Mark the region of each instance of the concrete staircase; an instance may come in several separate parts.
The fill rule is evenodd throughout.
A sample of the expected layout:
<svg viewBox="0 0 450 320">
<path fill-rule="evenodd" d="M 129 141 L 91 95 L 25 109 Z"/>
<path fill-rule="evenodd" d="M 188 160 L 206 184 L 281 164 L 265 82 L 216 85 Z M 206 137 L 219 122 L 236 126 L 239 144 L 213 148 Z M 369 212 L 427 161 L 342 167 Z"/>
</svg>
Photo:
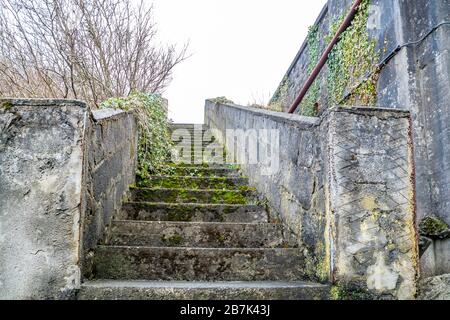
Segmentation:
<svg viewBox="0 0 450 320">
<path fill-rule="evenodd" d="M 271 221 L 263 203 L 254 189 L 248 186 L 248 179 L 241 176 L 237 168 L 230 165 L 204 164 L 195 165 L 167 163 L 161 176 L 155 176 L 145 181 L 140 181 L 131 191 L 131 201 L 124 203 L 123 209 L 126 220 L 114 221 L 106 240 L 96 251 L 93 260 L 93 278 L 83 284 L 78 299 L 179 299 L 183 300 L 202 299 L 327 299 L 330 286 L 313 283 L 303 282 L 305 268 L 301 250 L 282 226 Z M 190 133 L 201 149 L 191 148 L 197 154 L 215 140 L 203 142 L 201 138 L 206 128 L 194 132 L 194 125 L 175 125 L 172 129 L 184 129 Z"/>
</svg>

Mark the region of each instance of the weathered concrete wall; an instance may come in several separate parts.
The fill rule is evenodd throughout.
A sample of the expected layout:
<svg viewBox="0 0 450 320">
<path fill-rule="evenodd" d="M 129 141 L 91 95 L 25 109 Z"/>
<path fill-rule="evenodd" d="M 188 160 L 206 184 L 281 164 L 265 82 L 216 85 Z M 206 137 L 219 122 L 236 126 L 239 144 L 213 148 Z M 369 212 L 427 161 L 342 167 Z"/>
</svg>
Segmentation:
<svg viewBox="0 0 450 320">
<path fill-rule="evenodd" d="M 1 135 L 0 152 L 0 299 L 33 299 L 57 297 L 63 298 L 79 285 L 80 277 L 79 261 L 80 257 L 81 207 L 83 157 L 85 150 L 86 129 L 89 124 L 89 111 L 83 103 L 64 101 L 18 101 L 6 102 L 0 101 L 0 131 Z"/>
<path fill-rule="evenodd" d="M 417 200 L 417 218 L 418 222 L 428 215 L 435 215 L 450 223 L 450 193 L 447 188 L 450 183 L 450 137 L 449 133 L 450 119 L 449 89 L 450 85 L 450 25 L 443 25 L 421 43 L 403 48 L 380 72 L 377 89 L 377 105 L 381 107 L 407 110 L 411 112 L 413 122 Z M 406 1 L 382 0 L 372 0 L 369 20 L 368 31 L 372 39 L 376 40 L 380 60 L 399 45 L 419 40 L 433 27 L 444 21 L 450 22 L 450 0 L 428 0 Z M 285 110 L 292 103 L 308 76 L 309 50 L 306 40 L 286 74 L 289 84 L 284 105 Z M 331 23 L 348 11 L 353 0 L 329 0 L 315 23 L 319 26 L 319 52 L 323 52 L 326 45 L 324 39 L 329 33 Z M 432 260 L 427 258 L 422 260 L 422 274 L 435 274 L 450 273 L 450 262 L 441 252 L 450 251 L 450 239 L 439 240 L 438 247 L 445 248 L 432 254 L 428 252 L 427 257 L 433 256 Z M 320 85 L 319 102 L 323 112 L 328 106 L 327 77 L 328 71 L 326 66 L 318 78 Z"/>
<path fill-rule="evenodd" d="M 105 233 L 113 217 L 120 218 L 121 206 L 124 195 L 128 192 L 129 186 L 135 183 L 135 173 L 137 157 L 137 129 L 135 117 L 132 113 L 107 109 L 92 111 L 93 125 L 90 129 L 90 136 L 88 141 L 87 162 L 87 170 L 88 174 L 86 186 L 86 207 L 83 230 L 83 246 L 84 252 L 82 257 L 87 259 L 83 265 L 83 273 L 90 274 L 90 253 L 98 243 L 102 241 Z"/>
<path fill-rule="evenodd" d="M 327 132 L 328 154 L 327 158 L 329 215 L 333 247 L 332 260 L 334 280 L 340 283 L 354 283 L 377 294 L 392 296 L 402 299 L 411 299 L 415 295 L 418 266 L 418 251 L 416 238 L 413 172 L 412 138 L 410 134 L 410 121 L 408 113 L 378 109 L 367 109 L 357 108 L 330 112 L 322 125 Z"/>
<path fill-rule="evenodd" d="M 221 132 L 221 137 L 229 150 L 235 141 L 227 141 L 226 129 L 272 129 L 280 131 L 280 170 L 270 175 L 264 175 L 260 164 L 243 164 L 242 169 L 256 187 L 268 199 L 271 209 L 278 213 L 283 223 L 295 234 L 307 260 L 307 273 L 312 279 L 324 281 L 330 280 L 343 285 L 356 285 L 374 294 L 400 298 L 411 298 L 415 295 L 417 270 L 417 247 L 414 213 L 413 168 L 409 113 L 405 112 L 363 108 L 330 110 L 320 118 L 310 118 L 233 105 L 221 105 L 207 100 L 205 111 L 205 124 Z"/>
<path fill-rule="evenodd" d="M 419 298 L 422 300 L 450 300 L 450 275 L 446 274 L 448 275 L 444 275 L 423 279 L 420 284 L 420 293 Z"/>
<path fill-rule="evenodd" d="M 266 197 L 272 210 L 297 237 L 300 247 L 304 249 L 307 271 L 312 280 L 326 281 L 330 279 L 325 233 L 325 204 L 324 183 L 325 179 L 322 165 L 324 161 L 321 142 L 317 128 L 320 122 L 318 118 L 309 118 L 244 107 L 217 105 L 207 100 L 205 114 L 205 124 L 224 133 L 229 129 L 258 129 L 279 130 L 281 145 L 279 157 L 279 170 L 271 175 L 265 175 L 265 166 L 260 162 L 256 164 L 243 164 L 242 168 L 249 178 L 252 185 L 257 186 L 258 190 Z M 229 151 L 233 148 L 233 141 L 222 141 Z"/>
<path fill-rule="evenodd" d="M 93 245 L 88 240 L 98 238 L 111 213 L 105 211 L 116 208 L 124 185 L 133 179 L 130 175 L 132 168 L 120 168 L 120 163 L 110 167 L 109 160 L 116 158 L 125 166 L 133 165 L 135 154 L 132 143 L 127 145 L 126 152 L 119 148 L 121 138 L 120 123 L 132 122 L 130 115 L 124 114 L 105 119 L 95 119 L 84 103 L 64 100 L 0 100 L 0 299 L 62 299 L 71 297 L 74 289 L 79 288 L 81 277 L 81 263 L 84 238 L 89 246 Z M 98 232 L 88 236 L 84 234 L 94 230 Z M 135 125 L 123 126 L 135 130 Z M 91 208 L 98 210 L 93 217 Z M 112 199 L 108 192 L 114 192 Z"/>
</svg>

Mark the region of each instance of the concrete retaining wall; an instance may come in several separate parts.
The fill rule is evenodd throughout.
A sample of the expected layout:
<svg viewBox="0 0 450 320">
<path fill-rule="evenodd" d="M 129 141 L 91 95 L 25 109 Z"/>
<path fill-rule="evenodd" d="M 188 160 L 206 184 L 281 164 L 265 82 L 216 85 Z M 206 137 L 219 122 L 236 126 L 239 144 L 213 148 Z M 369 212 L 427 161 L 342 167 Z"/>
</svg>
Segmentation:
<svg viewBox="0 0 450 320">
<path fill-rule="evenodd" d="M 233 105 L 222 105 L 207 100 L 205 110 L 205 124 L 219 131 L 219 138 L 229 150 L 235 146 L 226 133 L 231 129 L 269 129 L 279 131 L 279 171 L 264 176 L 263 159 L 257 164 L 241 164 L 242 169 L 256 187 L 268 200 L 273 214 L 277 213 L 282 222 L 295 234 L 307 260 L 307 272 L 312 280 L 332 281 L 340 287 L 349 285 L 356 286 L 364 291 L 381 296 L 400 298 L 413 298 L 416 291 L 417 263 L 417 248 L 415 218 L 412 147 L 410 120 L 408 112 L 358 108 L 354 109 L 331 109 L 320 118 L 310 118 Z M 266 148 L 263 144 L 258 148 Z"/>
<path fill-rule="evenodd" d="M 93 115 L 83 102 L 62 100 L 0 100 L 0 299 L 60 299 L 71 298 L 81 281 L 83 252 L 94 246 L 114 213 L 118 208 L 122 195 L 133 180 L 136 150 L 136 127 L 132 114 L 124 113 L 103 117 L 99 114 Z"/>
<path fill-rule="evenodd" d="M 450 85 L 450 25 L 443 25 L 421 43 L 403 48 L 381 71 L 377 88 L 377 107 L 409 110 L 411 114 L 413 123 L 417 201 L 417 222 L 430 215 L 437 216 L 450 225 L 450 193 L 448 189 L 450 182 L 450 137 L 449 133 L 450 119 L 449 89 Z M 419 40 L 433 27 L 443 22 L 450 22 L 450 0 L 422 0 L 410 1 L 372 0 L 369 19 L 368 32 L 372 39 L 376 40 L 380 60 L 399 45 Z M 308 77 L 308 68 L 310 56 L 306 40 L 288 70 L 285 77 L 289 82 L 283 108 L 288 109 Z M 437 240 L 425 255 L 421 262 L 421 273 L 426 276 L 438 274 L 450 273 L 450 261 L 446 252 L 450 251 L 450 239 Z M 323 52 L 327 44 L 324 38 L 329 34 L 331 24 L 348 11 L 354 0 L 329 0 L 317 19 L 319 46 L 319 52 Z M 319 101 L 322 111 L 328 109 L 327 75 L 328 71 L 326 66 L 319 76 Z"/>
<path fill-rule="evenodd" d="M 83 229 L 83 253 L 82 257 L 87 259 L 83 264 L 83 274 L 90 274 L 90 253 L 99 242 L 103 241 L 105 230 L 109 225 L 113 217 L 120 218 L 121 206 L 124 195 L 128 192 L 129 186 L 135 183 L 135 175 L 137 156 L 137 134 L 136 119 L 132 113 L 107 109 L 92 111 L 93 124 L 90 130 L 90 137 L 88 141 L 87 162 L 87 169 L 89 173 L 86 185 L 86 206 Z"/>
</svg>

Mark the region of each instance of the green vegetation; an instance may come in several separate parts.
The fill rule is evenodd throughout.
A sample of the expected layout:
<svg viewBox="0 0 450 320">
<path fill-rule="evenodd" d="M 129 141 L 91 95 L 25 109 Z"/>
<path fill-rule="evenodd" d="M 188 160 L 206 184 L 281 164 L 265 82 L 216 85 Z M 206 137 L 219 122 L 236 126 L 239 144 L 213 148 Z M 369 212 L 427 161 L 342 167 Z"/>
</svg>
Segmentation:
<svg viewBox="0 0 450 320">
<path fill-rule="evenodd" d="M 371 0 L 363 0 L 362 4 L 351 25 L 340 37 L 339 41 L 330 54 L 327 61 L 328 72 L 327 74 L 328 98 L 327 102 L 329 106 L 344 104 L 349 105 L 356 105 L 375 106 L 377 99 L 377 85 L 379 74 L 377 63 L 380 57 L 376 49 L 376 41 L 369 38 L 367 27 Z M 305 116 L 317 116 L 317 104 L 320 97 L 320 84 L 325 74 L 321 74 L 313 83 L 296 112 Z M 307 39 L 309 59 L 307 70 L 309 76 L 316 65 L 320 56 L 319 27 L 315 25 L 310 27 Z M 290 79 L 284 79 L 276 93 L 274 101 L 284 103 L 283 99 L 287 92 L 287 85 Z M 343 16 L 332 23 L 329 34 L 325 37 L 326 43 L 330 42 L 336 33 L 344 18 Z"/>
<path fill-rule="evenodd" d="M 243 192 L 235 190 L 203 190 L 201 191 L 182 188 L 171 189 L 161 188 L 131 188 L 134 192 L 134 201 L 151 202 L 182 203 L 198 203 L 202 201 L 207 201 L 212 204 L 243 204 L 241 205 L 250 204 L 254 200 L 250 192 Z"/>
<path fill-rule="evenodd" d="M 162 98 L 158 95 L 152 94 L 134 93 L 129 96 L 122 98 L 112 98 L 102 103 L 100 108 L 108 108 L 119 109 L 127 111 L 134 111 L 138 120 L 139 137 L 138 150 L 138 163 L 137 174 L 140 178 L 144 179 L 148 178 L 151 174 L 157 172 L 163 162 L 167 159 L 170 154 L 172 144 L 169 133 L 169 126 L 166 112 Z"/>
<path fill-rule="evenodd" d="M 285 76 L 282 81 L 279 87 L 275 93 L 273 98 L 271 102 L 267 108 L 270 110 L 276 111 L 280 112 L 283 111 L 283 106 L 287 104 L 287 100 L 289 85 L 289 78 Z"/>
<path fill-rule="evenodd" d="M 433 238 L 437 237 L 438 238 L 445 237 L 450 235 L 450 228 L 445 222 L 438 218 L 433 216 L 428 216 L 422 220 L 419 226 L 419 230 L 421 235 Z"/>
<path fill-rule="evenodd" d="M 0 105 L 0 107 L 6 111 L 9 111 L 13 106 L 14 105 L 10 102 L 8 101 L 4 102 Z"/>
<path fill-rule="evenodd" d="M 137 185 L 140 187 L 154 188 L 181 189 L 195 190 L 202 189 L 227 190 L 238 187 L 239 183 L 239 178 L 223 177 L 216 177 L 202 178 L 171 176 L 166 177 L 155 177 L 146 179 L 142 179 L 138 181 Z"/>
<path fill-rule="evenodd" d="M 248 199 L 247 198 L 246 194 L 238 191 L 233 191 L 229 190 L 231 191 L 220 191 L 214 192 L 210 202 L 214 203 L 235 204 L 240 204 L 244 205 L 246 204 L 250 204 L 250 200 Z"/>
<path fill-rule="evenodd" d="M 234 102 L 233 101 L 228 99 L 225 97 L 216 97 L 218 98 L 211 99 L 209 100 L 216 104 L 234 104 Z"/>
<path fill-rule="evenodd" d="M 226 240 L 226 238 L 224 234 L 222 234 L 218 233 L 217 236 L 217 241 L 222 244 L 224 244 Z"/>
<path fill-rule="evenodd" d="M 377 94 L 376 90 L 378 78 L 378 72 L 376 63 L 379 59 L 379 55 L 376 50 L 376 41 L 370 39 L 367 28 L 369 13 L 369 7 L 372 0 L 364 0 L 361 5 L 351 25 L 341 36 L 340 40 L 331 52 L 327 63 L 328 67 L 328 79 L 329 105 L 343 104 L 354 105 L 358 104 L 371 106 L 376 104 Z M 342 17 L 334 22 L 327 38 L 328 43 L 331 40 L 345 17 Z"/>
<path fill-rule="evenodd" d="M 341 285 L 337 284 L 339 285 L 335 285 L 331 288 L 330 295 L 331 300 L 374 300 L 378 297 L 372 293 L 365 289 L 363 289 L 357 286 L 351 285 Z"/>
<path fill-rule="evenodd" d="M 181 235 L 177 234 L 167 238 L 163 235 L 161 239 L 163 243 L 164 243 L 169 247 L 176 247 L 182 244 L 183 243 L 183 239 Z"/>
<path fill-rule="evenodd" d="M 318 100 L 320 91 L 319 81 L 315 81 L 309 89 L 304 99 L 297 110 L 297 114 L 298 113 L 305 116 L 316 116 L 317 112 L 316 104 Z M 309 56 L 308 75 L 312 73 L 319 60 L 319 47 L 318 30 L 318 26 L 314 25 L 315 26 L 310 27 L 307 39 Z"/>
</svg>

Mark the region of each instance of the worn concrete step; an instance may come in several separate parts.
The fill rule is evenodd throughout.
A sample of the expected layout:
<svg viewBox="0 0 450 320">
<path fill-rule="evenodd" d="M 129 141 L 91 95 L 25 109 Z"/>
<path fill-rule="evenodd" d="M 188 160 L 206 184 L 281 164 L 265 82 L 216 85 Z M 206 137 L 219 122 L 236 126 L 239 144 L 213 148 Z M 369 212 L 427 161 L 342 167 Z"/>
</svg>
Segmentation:
<svg viewBox="0 0 450 320">
<path fill-rule="evenodd" d="M 188 123 L 190 124 L 182 123 L 172 123 L 168 126 L 171 130 L 178 129 L 185 129 L 192 130 L 195 128 L 200 128 L 203 130 L 208 130 L 209 128 L 209 127 L 203 124 L 194 124 Z"/>
<path fill-rule="evenodd" d="M 183 127 L 179 126 L 181 127 L 170 127 L 169 129 L 170 133 L 174 133 L 177 135 L 184 134 L 185 132 L 194 133 L 198 133 L 212 135 L 212 132 L 213 134 L 215 130 L 210 130 L 210 128 L 204 127 Z"/>
<path fill-rule="evenodd" d="M 179 157 L 177 156 L 170 159 L 173 161 L 182 164 L 194 165 L 200 163 L 218 164 L 219 165 L 225 163 L 226 163 L 226 157 L 224 156 L 216 156 L 212 157 L 205 154 L 197 156 L 198 155 L 188 155 L 185 157 Z"/>
<path fill-rule="evenodd" d="M 114 221 L 109 234 L 107 244 L 119 246 L 138 246 L 161 247 L 187 247 L 210 248 L 278 248 L 297 247 L 294 239 L 290 238 L 289 234 L 285 233 L 282 225 L 265 223 L 261 224 L 231 223 L 197 223 L 175 222 L 156 222 L 134 221 Z"/>
<path fill-rule="evenodd" d="M 220 145 L 217 140 L 215 136 L 208 132 L 202 131 L 179 131 L 172 134 L 171 139 L 175 146 L 185 146 L 198 145 L 207 146 L 211 144 L 217 145 L 216 144 Z"/>
<path fill-rule="evenodd" d="M 215 137 L 212 137 L 208 135 L 204 135 L 197 133 L 191 133 L 190 132 L 189 137 L 181 136 L 183 137 L 172 136 L 172 140 L 174 148 L 175 147 L 185 147 L 183 148 L 195 146 L 200 147 L 205 147 L 210 146 L 219 148 L 223 146 L 217 142 Z"/>
<path fill-rule="evenodd" d="M 260 281 L 271 280 L 292 281 L 306 279 L 304 258 L 301 250 L 297 249 L 225 248 L 174 248 L 114 246 L 98 246 L 94 256 L 93 275 L 95 279 L 131 280 L 192 281 Z"/>
<path fill-rule="evenodd" d="M 195 163 L 191 161 L 193 160 L 197 161 L 199 160 L 202 162 L 210 162 L 214 160 L 220 159 L 221 164 L 222 163 L 226 161 L 226 156 L 225 152 L 221 153 L 221 152 L 218 153 L 212 152 L 208 150 L 186 150 L 177 152 L 176 149 L 171 155 L 173 160 L 190 160 L 191 163 Z"/>
<path fill-rule="evenodd" d="M 184 136 L 186 136 L 187 133 L 191 136 L 211 137 L 213 137 L 215 132 L 208 129 L 200 129 L 202 130 L 187 128 L 178 128 L 176 129 L 170 129 L 170 133 L 172 137 L 177 138 Z"/>
<path fill-rule="evenodd" d="M 172 147 L 172 151 L 176 154 L 191 153 L 202 154 L 200 153 L 211 154 L 220 154 L 225 153 L 225 152 L 224 148 L 220 145 L 213 143 L 210 142 L 206 143 L 193 143 L 189 145 L 190 144 L 176 144 Z"/>
<path fill-rule="evenodd" d="M 212 167 L 194 166 L 165 166 L 160 169 L 162 174 L 168 176 L 172 175 L 179 176 L 207 177 L 233 177 L 240 176 L 240 173 L 237 169 L 223 166 L 224 167 L 215 167 L 217 168 Z"/>
<path fill-rule="evenodd" d="M 197 189 L 212 189 L 219 190 L 217 189 L 231 190 L 235 189 L 242 190 L 248 190 L 247 186 L 249 182 L 248 178 L 242 177 L 199 177 L 177 176 L 152 176 L 147 179 L 139 181 L 138 184 L 139 187 L 147 187 L 174 188 Z"/>
<path fill-rule="evenodd" d="M 253 282 L 187 282 L 173 281 L 169 282 L 153 281 L 130 281 L 108 280 L 88 281 L 82 285 L 78 295 L 78 300 L 328 300 L 330 297 L 330 286 L 315 283 L 303 282 L 271 282 L 267 281 Z"/>
<path fill-rule="evenodd" d="M 133 202 L 153 202 L 176 203 L 192 203 L 215 204 L 258 204 L 257 192 L 248 190 L 208 190 L 204 189 L 200 190 L 161 188 L 131 188 L 131 198 Z"/>
<path fill-rule="evenodd" d="M 189 168 L 210 169 L 222 169 L 239 170 L 240 167 L 237 164 L 233 163 L 212 164 L 210 163 L 190 164 L 185 164 L 179 163 L 179 164 L 171 162 L 167 162 L 166 161 L 165 166 L 178 167 L 185 168 Z"/>
<path fill-rule="evenodd" d="M 222 145 L 217 143 L 218 142 L 210 141 L 206 141 L 190 140 L 188 141 L 172 141 L 173 143 L 173 149 L 179 149 L 183 148 L 185 149 L 190 148 L 194 148 L 202 150 L 206 149 L 206 147 L 209 147 L 209 149 L 213 148 L 214 149 L 222 149 L 223 147 Z"/>
<path fill-rule="evenodd" d="M 128 202 L 123 205 L 124 216 L 129 220 L 152 221 L 167 221 L 190 222 L 230 222 L 253 223 L 264 223 L 268 222 L 268 215 L 264 207 L 256 205 L 241 205 L 219 204 L 200 204 L 156 203 Z"/>
</svg>

